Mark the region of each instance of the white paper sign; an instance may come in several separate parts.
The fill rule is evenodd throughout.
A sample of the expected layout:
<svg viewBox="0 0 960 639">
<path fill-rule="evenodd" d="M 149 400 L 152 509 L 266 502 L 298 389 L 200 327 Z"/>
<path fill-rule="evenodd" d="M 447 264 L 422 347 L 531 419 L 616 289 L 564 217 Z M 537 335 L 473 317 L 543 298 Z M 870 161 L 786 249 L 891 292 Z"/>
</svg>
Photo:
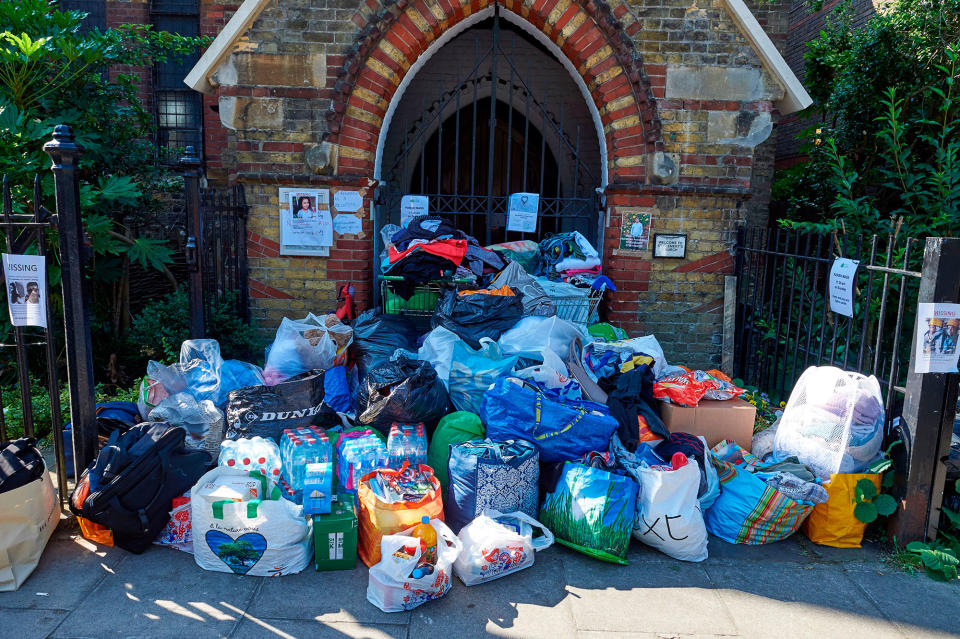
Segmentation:
<svg viewBox="0 0 960 639">
<path fill-rule="evenodd" d="M 829 295 L 830 307 L 833 312 L 850 317 L 854 314 L 853 302 L 856 280 L 856 273 L 860 261 L 843 258 L 836 258 L 831 268 L 829 282 Z"/>
<path fill-rule="evenodd" d="M 362 219 L 352 214 L 340 214 L 333 218 L 333 228 L 336 233 L 341 235 L 348 234 L 359 234 L 362 230 Z"/>
<path fill-rule="evenodd" d="M 960 352 L 958 348 L 958 334 L 960 334 L 960 304 L 942 303 L 919 303 L 917 313 L 917 327 L 915 332 L 917 336 L 915 373 L 946 373 L 957 372 L 958 356 Z"/>
<path fill-rule="evenodd" d="M 357 212 L 362 206 L 363 201 L 362 197 L 358 191 L 344 190 L 339 190 L 334 195 L 334 208 L 339 212 Z"/>
<path fill-rule="evenodd" d="M 429 197 L 421 195 L 406 195 L 401 198 L 401 216 L 400 225 L 405 228 L 410 221 L 417 217 L 424 216 L 429 214 Z"/>
<path fill-rule="evenodd" d="M 282 188 L 279 191 L 280 255 L 323 256 L 329 255 L 329 248 L 333 243 L 333 223 L 329 209 L 329 191 Z"/>
<path fill-rule="evenodd" d="M 46 300 L 47 294 L 45 262 L 43 257 L 30 255 L 3 254 L 3 263 L 11 324 L 15 326 L 38 326 L 46 328 Z"/>
<path fill-rule="evenodd" d="M 506 231 L 529 232 L 536 232 L 539 203 L 539 194 L 529 193 L 516 193 L 510 195 L 508 209 L 507 226 Z"/>
</svg>

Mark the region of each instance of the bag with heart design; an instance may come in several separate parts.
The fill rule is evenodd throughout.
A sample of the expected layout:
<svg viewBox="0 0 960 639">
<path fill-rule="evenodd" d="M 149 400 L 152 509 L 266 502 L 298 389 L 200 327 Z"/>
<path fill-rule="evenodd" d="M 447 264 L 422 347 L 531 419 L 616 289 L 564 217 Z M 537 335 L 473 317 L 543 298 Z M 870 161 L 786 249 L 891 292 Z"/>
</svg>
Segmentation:
<svg viewBox="0 0 960 639">
<path fill-rule="evenodd" d="M 255 576 L 279 576 L 300 572 L 310 564 L 313 555 L 312 520 L 303 516 L 302 507 L 281 497 L 279 487 L 270 479 L 259 473 L 218 466 L 204 475 L 191 490 L 191 512 L 195 561 L 200 567 L 208 570 Z"/>
<path fill-rule="evenodd" d="M 462 543 L 442 520 L 434 518 L 429 520 L 437 535 L 437 562 L 432 565 L 421 560 L 423 549 L 419 538 L 411 536 L 415 526 L 397 534 L 385 535 L 380 540 L 380 560 L 370 568 L 368 581 L 367 600 L 385 612 L 399 612 L 412 609 L 428 601 L 439 598 L 446 594 L 452 586 L 453 565 L 462 550 Z"/>
<path fill-rule="evenodd" d="M 525 513 L 517 511 L 505 514 L 489 508 L 460 531 L 459 538 L 464 547 L 454 564 L 455 573 L 466 586 L 484 583 L 513 573 L 533 565 L 535 552 L 549 548 L 554 543 L 554 536 L 545 526 Z M 533 537 L 534 528 L 541 532 L 540 536 Z"/>
</svg>

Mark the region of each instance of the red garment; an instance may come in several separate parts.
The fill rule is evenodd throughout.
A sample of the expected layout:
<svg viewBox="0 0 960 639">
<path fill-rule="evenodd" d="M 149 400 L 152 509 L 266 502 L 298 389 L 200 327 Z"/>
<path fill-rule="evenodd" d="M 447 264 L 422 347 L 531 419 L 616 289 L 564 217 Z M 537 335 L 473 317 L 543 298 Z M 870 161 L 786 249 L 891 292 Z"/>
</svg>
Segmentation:
<svg viewBox="0 0 960 639">
<path fill-rule="evenodd" d="M 448 239 L 446 240 L 437 240 L 411 245 L 406 251 L 398 252 L 393 245 L 389 245 L 388 256 L 388 263 L 392 265 L 404 258 L 408 256 L 416 250 L 422 250 L 426 252 L 449 260 L 457 266 L 460 265 L 467 252 L 467 240 L 460 240 Z"/>
</svg>

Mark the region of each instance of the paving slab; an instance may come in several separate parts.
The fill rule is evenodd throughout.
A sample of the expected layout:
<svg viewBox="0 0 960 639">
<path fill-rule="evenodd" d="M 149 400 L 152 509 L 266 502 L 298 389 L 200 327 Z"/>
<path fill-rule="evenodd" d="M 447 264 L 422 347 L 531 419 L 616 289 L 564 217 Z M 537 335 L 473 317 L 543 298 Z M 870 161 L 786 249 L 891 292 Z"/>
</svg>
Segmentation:
<svg viewBox="0 0 960 639">
<path fill-rule="evenodd" d="M 614 632 L 592 631 L 580 631 L 576 634 L 578 639 L 739 639 L 741 635 L 701 634 L 654 633 L 642 632 Z"/>
<path fill-rule="evenodd" d="M 533 566 L 512 575 L 483 584 L 468 587 L 455 577 L 453 587 L 445 597 L 411 610 L 410 637 L 424 638 L 431 637 L 464 639 L 494 635 L 498 637 L 548 637 L 552 639 L 575 639 L 576 629 L 567 591 L 564 586 L 565 581 L 564 556 L 554 548 L 537 553 Z"/>
<path fill-rule="evenodd" d="M 678 561 L 669 564 L 635 560 L 627 567 L 601 562 L 561 547 L 571 606 L 577 629 L 622 632 L 717 634 L 735 635 L 738 631 L 702 566 Z M 631 551 L 628 561 L 637 556 Z"/>
<path fill-rule="evenodd" d="M 346 638 L 367 639 L 407 639 L 407 625 L 383 624 L 366 624 L 347 622 L 327 622 L 286 619 L 274 619 L 245 616 L 233 634 L 230 635 L 230 639 L 338 639 Z"/>
<path fill-rule="evenodd" d="M 70 612 L 63 610 L 51 610 L 35 609 L 25 610 L 3 609 L 0 613 L 0 627 L 5 637 L 20 639 L 42 639 L 49 636 L 63 621 Z"/>
<path fill-rule="evenodd" d="M 710 579 L 718 588 L 719 595 L 730 611 L 740 633 L 747 638 L 774 637 L 785 639 L 796 637 L 840 637 L 869 636 L 877 639 L 900 638 L 902 634 L 864 592 L 841 570 L 834 566 L 766 564 L 752 564 L 747 567 L 734 565 L 705 567 Z"/>
<path fill-rule="evenodd" d="M 117 548 L 96 545 L 80 536 L 76 520 L 71 518 L 60 521 L 45 550 L 36 569 L 17 591 L 0 593 L 0 609 L 30 609 L 39 608 L 63 610 L 71 610 L 78 606 L 87 592 L 91 590 L 104 578 L 112 574 L 130 557 L 129 553 Z M 0 611 L 0 618 L 6 613 Z"/>
<path fill-rule="evenodd" d="M 368 602 L 365 595 L 368 582 L 368 568 L 358 559 L 356 569 L 349 571 L 316 572 L 312 565 L 306 570 L 296 575 L 287 575 L 281 578 L 266 580 L 248 610 L 252 615 L 281 619 L 312 619 L 322 623 L 345 622 L 358 622 L 380 624 L 406 624 L 409 620 L 409 613 L 384 613 Z"/>
<path fill-rule="evenodd" d="M 240 617 L 264 579 L 202 570 L 195 563 L 192 555 L 168 548 L 154 547 L 121 563 L 115 573 L 102 580 L 96 587 L 57 629 L 53 636 L 74 638 L 101 637 L 199 638 L 227 636 L 239 623 Z"/>
<path fill-rule="evenodd" d="M 901 630 L 907 637 L 960 637 L 960 582 L 944 583 L 937 582 L 923 574 L 909 575 L 890 567 L 885 571 L 876 572 L 862 571 L 848 573 L 850 578 Z"/>
<path fill-rule="evenodd" d="M 727 565 L 731 563 L 749 562 L 774 563 L 794 563 L 805 564 L 819 561 L 818 555 L 803 542 L 810 543 L 805 539 L 801 540 L 799 535 L 795 535 L 785 540 L 769 544 L 757 545 L 731 544 L 710 534 L 708 544 L 709 559 L 703 564 L 708 565 Z"/>
</svg>

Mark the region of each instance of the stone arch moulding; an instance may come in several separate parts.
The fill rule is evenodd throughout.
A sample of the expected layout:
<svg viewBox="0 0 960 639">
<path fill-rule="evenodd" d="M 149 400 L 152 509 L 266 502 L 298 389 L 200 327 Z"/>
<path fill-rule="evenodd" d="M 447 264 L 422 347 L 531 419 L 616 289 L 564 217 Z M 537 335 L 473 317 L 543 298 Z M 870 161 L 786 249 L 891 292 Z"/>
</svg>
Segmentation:
<svg viewBox="0 0 960 639">
<path fill-rule="evenodd" d="M 506 0 L 500 4 L 500 17 L 516 24 L 547 47 L 556 56 L 577 83 L 592 114 L 601 144 L 601 184 L 645 181 L 645 154 L 663 150 L 661 129 L 652 92 L 639 55 L 626 30 L 639 30 L 639 22 L 626 26 L 602 0 L 556 0 Z M 409 82 L 428 59 L 450 39 L 494 13 L 494 0 L 469 0 L 465 5 L 453 0 L 396 0 L 362 29 L 339 74 L 328 118 L 327 140 L 339 147 L 338 174 L 379 178 L 382 150 L 392 116 Z"/>
</svg>

